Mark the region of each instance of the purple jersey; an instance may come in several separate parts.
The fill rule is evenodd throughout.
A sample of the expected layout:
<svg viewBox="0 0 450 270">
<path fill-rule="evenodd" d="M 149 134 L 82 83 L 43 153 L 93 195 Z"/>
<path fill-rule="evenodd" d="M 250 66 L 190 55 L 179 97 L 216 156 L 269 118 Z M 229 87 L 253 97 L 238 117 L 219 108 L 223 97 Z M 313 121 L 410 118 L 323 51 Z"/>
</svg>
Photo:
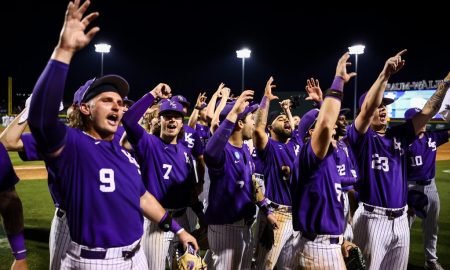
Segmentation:
<svg viewBox="0 0 450 270">
<path fill-rule="evenodd" d="M 433 179 L 435 176 L 436 166 L 435 166 L 437 147 L 449 141 L 448 131 L 444 130 L 446 131 L 425 132 L 423 138 L 417 138 L 412 144 L 408 146 L 407 151 L 408 177 L 408 181 L 424 181 Z"/>
<path fill-rule="evenodd" d="M 340 178 L 338 171 L 334 152 L 331 148 L 323 160 L 318 159 L 311 147 L 311 141 L 308 141 L 301 149 L 299 154 L 295 161 L 295 167 L 292 179 L 291 192 L 293 203 L 293 224 L 294 230 L 311 233 L 338 235 L 343 234 L 345 226 L 345 222 L 342 193 Z"/>
<path fill-rule="evenodd" d="M 234 127 L 234 123 L 224 120 L 209 141 L 205 153 L 205 161 L 208 167 L 208 171 L 210 179 L 209 202 L 205 215 L 206 222 L 213 225 L 230 224 L 243 219 L 251 219 L 254 215 L 256 210 L 256 206 L 253 201 L 253 190 L 251 177 L 254 170 L 254 165 L 248 147 L 244 143 L 241 148 L 231 145 L 228 141 Z M 217 147 L 222 147 L 218 159 L 214 158 L 215 154 L 208 153 L 208 149 L 217 150 Z M 216 141 L 220 141 L 221 145 L 215 145 Z"/>
<path fill-rule="evenodd" d="M 356 162 L 355 158 L 351 149 L 348 145 L 347 136 L 336 142 L 336 148 L 334 152 L 338 171 L 338 173 L 341 178 L 341 183 L 343 191 L 347 191 L 353 189 L 353 185 L 357 183 L 356 182 L 358 178 Z"/>
<path fill-rule="evenodd" d="M 130 245 L 141 237 L 143 232 L 143 217 L 140 205 L 140 198 L 145 192 L 145 187 L 143 186 L 138 164 L 132 156 L 114 140 L 112 141 L 98 140 L 77 129 L 65 127 L 67 132 L 63 149 L 60 155 L 54 158 L 47 158 L 45 163 L 54 171 L 58 186 L 61 192 L 63 207 L 66 210 L 71 239 L 78 244 L 94 247 L 110 248 Z"/>
<path fill-rule="evenodd" d="M 401 208 L 405 206 L 407 201 L 406 157 L 405 152 L 406 147 L 415 139 L 415 134 L 413 125 L 411 121 L 408 121 L 404 124 L 387 129 L 385 136 L 380 136 L 369 127 L 365 134 L 359 134 L 353 124 L 349 129 L 347 134 L 349 142 L 357 161 L 358 170 L 360 178 L 357 185 L 357 189 L 359 193 L 359 199 L 363 202 L 372 205 L 387 208 Z"/>
<path fill-rule="evenodd" d="M 44 160 L 43 156 L 38 152 L 37 148 L 37 144 L 31 133 L 22 133 L 21 138 L 23 145 L 23 151 L 19 152 L 19 155 L 23 161 L 29 161 Z M 55 176 L 52 170 L 46 166 L 48 174 L 48 186 L 50 194 L 54 203 L 55 207 L 61 208 L 61 197 L 58 185 L 55 185 Z"/>
<path fill-rule="evenodd" d="M 4 146 L 0 142 L 0 192 L 4 191 L 14 186 L 19 180 L 14 170 L 9 156 Z"/>
<path fill-rule="evenodd" d="M 184 139 L 180 142 L 190 149 L 192 155 L 196 158 L 204 154 L 204 146 L 199 135 L 197 131 L 187 125 L 183 125 L 184 133 Z"/>
<path fill-rule="evenodd" d="M 197 123 L 195 127 L 195 129 L 197 132 L 203 144 L 203 146 L 206 146 L 207 143 L 209 138 L 210 138 L 211 133 L 210 132 L 210 127 Z"/>
<path fill-rule="evenodd" d="M 191 193 L 189 191 L 194 189 L 195 183 L 195 178 L 192 163 L 192 157 L 190 153 L 190 149 L 181 143 L 175 144 L 167 144 L 162 139 L 151 134 L 145 133 L 133 147 L 142 169 L 144 185 L 151 194 L 160 202 L 163 207 L 174 209 L 183 208 L 189 206 Z"/>
<path fill-rule="evenodd" d="M 294 161 L 301 147 L 291 139 L 287 144 L 275 141 L 273 139 L 269 138 L 265 148 L 261 151 L 255 149 L 256 158 L 254 158 L 255 164 L 255 172 L 264 175 L 265 191 L 265 196 L 272 201 L 278 204 L 291 206 L 292 204 L 289 188 L 290 184 Z"/>
</svg>

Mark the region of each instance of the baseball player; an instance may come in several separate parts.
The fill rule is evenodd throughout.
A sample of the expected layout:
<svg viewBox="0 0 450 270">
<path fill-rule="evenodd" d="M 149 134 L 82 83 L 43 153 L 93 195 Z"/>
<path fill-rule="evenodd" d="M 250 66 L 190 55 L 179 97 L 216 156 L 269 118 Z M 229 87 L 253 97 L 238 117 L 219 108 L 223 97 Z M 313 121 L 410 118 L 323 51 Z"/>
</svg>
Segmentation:
<svg viewBox="0 0 450 270">
<path fill-rule="evenodd" d="M 421 130 L 418 137 L 412 144 L 408 146 L 406 153 L 408 169 L 407 171 L 408 187 L 411 190 L 415 190 L 424 193 L 428 198 L 428 204 L 426 208 L 425 215 L 422 221 L 422 229 L 424 236 L 425 269 L 443 269 L 441 265 L 437 262 L 438 258 L 436 253 L 437 245 L 438 222 L 440 207 L 439 197 L 435 182 L 436 160 L 436 155 L 437 147 L 448 142 L 449 140 L 450 131 L 446 130 L 431 132 L 426 132 L 425 125 Z M 410 108 L 404 113 L 405 120 L 410 120 L 417 114 L 421 112 L 420 108 Z M 410 227 L 414 221 L 415 215 L 410 217 Z"/>
<path fill-rule="evenodd" d="M 162 205 L 176 221 L 185 226 L 189 225 L 186 213 L 186 209 L 197 196 L 195 189 L 195 179 L 191 152 L 189 148 L 180 142 L 183 135 L 183 119 L 184 113 L 182 105 L 176 101 L 168 100 L 163 101 L 159 111 L 161 130 L 159 136 L 149 134 L 137 123 L 156 97 L 167 98 L 170 93 L 170 87 L 165 84 L 159 84 L 150 93 L 146 95 L 130 108 L 123 118 L 123 122 L 129 141 L 133 147 L 143 175 L 144 186 Z M 150 269 L 165 269 L 165 260 L 168 255 L 170 243 L 176 246 L 174 233 L 162 231 L 157 224 L 146 219 L 144 223 L 144 233 L 142 241 L 148 264 Z"/>
<path fill-rule="evenodd" d="M 254 170 L 254 165 L 248 147 L 242 142 L 251 138 L 254 127 L 253 112 L 257 109 L 257 105 L 248 106 L 249 100 L 253 98 L 253 91 L 246 89 L 234 103 L 227 104 L 220 114 L 220 125 L 209 140 L 205 150 L 205 161 L 207 165 L 210 179 L 209 202 L 205 215 L 208 226 L 208 241 L 213 261 L 213 269 L 250 269 L 253 249 L 251 245 L 252 237 L 251 226 L 254 220 L 256 207 L 253 201 L 253 190 L 251 177 Z"/>
<path fill-rule="evenodd" d="M 404 124 L 387 129 L 387 118 L 386 105 L 394 101 L 383 97 L 384 91 L 389 78 L 403 67 L 405 63 L 401 56 L 407 51 L 403 50 L 387 60 L 382 71 L 368 92 L 362 95 L 359 101 L 361 111 L 349 129 L 347 136 L 356 158 L 360 178 L 357 186 L 360 202 L 358 209 L 355 214 L 353 227 L 354 231 L 354 242 L 362 248 L 369 269 L 407 269 L 410 239 L 410 234 L 406 210 L 407 198 L 406 157 L 405 152 L 408 145 L 414 141 L 415 137 L 426 123 L 436 114 L 448 87 L 441 84 L 436 92 L 427 102 L 421 112 Z"/>
<path fill-rule="evenodd" d="M 87 81 L 83 86 L 80 105 L 72 112 L 78 119 L 78 128 L 67 127 L 57 119 L 58 106 L 63 94 L 63 89 L 70 62 L 75 52 L 85 47 L 99 30 L 96 26 L 85 33 L 86 27 L 100 14 L 96 12 L 83 16 L 90 4 L 88 0 L 82 4 L 78 1 L 69 3 L 59 41 L 48 63 L 35 86 L 30 106 L 29 125 L 40 152 L 44 154 L 46 164 L 55 174 L 56 184 L 60 190 L 62 201 L 62 208 L 66 210 L 66 214 L 71 240 L 66 255 L 62 261 L 61 269 L 111 269 L 112 267 L 132 269 L 148 269 L 143 251 L 140 247 L 140 241 L 143 231 L 143 221 L 142 212 L 148 218 L 157 223 L 166 230 L 177 230 L 179 227 L 151 194 L 146 191 L 142 182 L 138 164 L 134 158 L 113 139 L 123 113 L 123 99 L 129 92 L 129 85 L 121 76 L 111 75 Z M 181 229 L 178 236 L 185 246 L 191 241 L 197 249 L 197 244 L 194 238 Z"/>
<path fill-rule="evenodd" d="M 297 245 L 297 262 L 301 269 L 346 269 L 343 256 L 348 256 L 348 250 L 355 245 L 344 240 L 343 235 L 345 227 L 344 211 L 342 203 L 342 196 L 341 181 L 338 164 L 335 159 L 333 137 L 335 130 L 335 126 L 342 100 L 344 83 L 357 74 L 353 73 L 347 74 L 346 67 L 349 54 L 345 53 L 339 60 L 336 69 L 336 74 L 331 88 L 326 91 L 324 100 L 320 110 L 312 109 L 303 116 L 299 126 L 299 134 L 307 139 L 295 161 L 291 187 L 291 191 L 293 211 L 293 222 L 294 230 L 301 232 L 301 237 Z"/>
<path fill-rule="evenodd" d="M 272 94 L 273 83 L 273 79 L 271 76 L 266 85 L 264 96 L 256 113 L 255 128 L 253 135 L 253 141 L 255 148 L 256 160 L 255 158 L 256 172 L 263 176 L 265 187 L 265 196 L 270 202 L 267 204 L 271 211 L 259 211 L 258 218 L 258 239 L 263 240 L 257 242 L 255 265 L 257 269 L 272 269 L 277 265 L 277 269 L 292 269 L 294 266 L 294 242 L 298 241 L 299 233 L 294 231 L 292 225 L 292 203 L 289 188 L 293 163 L 300 147 L 294 140 L 290 140 L 292 133 L 292 127 L 286 114 L 275 113 L 268 123 L 267 120 L 270 102 L 271 101 L 279 98 Z M 266 239 L 260 239 L 267 236 L 267 232 L 274 235 L 274 242 L 273 246 L 263 244 Z M 267 218 L 268 213 L 272 213 L 276 222 Z M 270 138 L 266 132 L 266 127 L 270 132 Z M 278 229 L 273 229 L 274 224 Z"/>
<path fill-rule="evenodd" d="M 12 270 L 28 269 L 26 258 L 27 253 L 26 252 L 24 234 L 23 232 L 24 226 L 22 203 L 15 189 L 15 185 L 19 180 L 14 171 L 11 161 L 5 148 L 1 142 L 0 145 L 0 213 L 3 220 L 3 224 L 13 255 L 15 259 L 11 267 Z"/>
<path fill-rule="evenodd" d="M 60 269 L 60 264 L 62 256 L 64 256 L 70 242 L 69 228 L 68 228 L 64 210 L 61 207 L 61 195 L 55 185 L 54 173 L 47 167 L 48 175 L 48 185 L 51 197 L 54 203 L 56 210 L 51 225 L 49 240 L 49 250 L 50 256 L 49 269 Z M 43 156 L 38 152 L 36 142 L 31 134 L 32 133 L 23 133 L 27 125 L 27 121 L 29 108 L 29 104 L 31 100 L 31 96 L 27 99 L 25 108 L 10 124 L 2 133 L 0 136 L 0 140 L 8 151 L 17 151 L 23 161 L 30 161 L 43 160 Z M 60 106 L 60 110 L 62 110 L 64 106 Z"/>
</svg>

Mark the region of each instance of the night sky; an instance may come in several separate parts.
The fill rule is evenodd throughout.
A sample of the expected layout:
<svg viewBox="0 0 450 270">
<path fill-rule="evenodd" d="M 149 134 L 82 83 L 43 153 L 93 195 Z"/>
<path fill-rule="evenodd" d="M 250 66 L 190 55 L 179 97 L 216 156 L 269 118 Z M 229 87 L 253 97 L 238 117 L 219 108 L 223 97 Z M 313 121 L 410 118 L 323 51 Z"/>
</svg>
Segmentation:
<svg viewBox="0 0 450 270">
<path fill-rule="evenodd" d="M 171 86 L 174 93 L 186 95 L 193 103 L 199 91 L 207 91 L 209 98 L 220 83 L 224 82 L 237 95 L 241 90 L 241 60 L 236 57 L 236 50 L 246 47 L 252 50 L 252 57 L 246 60 L 245 77 L 246 89 L 255 89 L 258 102 L 262 94 L 266 80 L 270 75 L 274 76 L 278 91 L 291 91 L 295 94 L 304 91 L 306 79 L 313 76 L 319 79 L 323 89 L 328 88 L 333 78 L 337 60 L 352 44 L 363 43 L 366 47 L 365 54 L 358 56 L 358 91 L 360 95 L 367 90 L 380 72 L 386 59 L 404 48 L 408 49 L 405 69 L 391 78 L 391 82 L 442 79 L 450 69 L 449 37 L 450 29 L 448 10 L 424 2 L 419 5 L 410 5 L 406 8 L 394 8 L 384 3 L 345 6 L 343 1 L 333 5 L 325 5 L 318 2 L 303 4 L 297 1 L 250 2 L 216 1 L 201 2 L 197 1 L 148 1 L 142 4 L 135 1 L 93 1 L 88 11 L 100 11 L 100 17 L 92 24 L 102 28 L 91 44 L 77 54 L 73 60 L 66 85 L 65 102 L 69 103 L 75 90 L 87 80 L 100 74 L 100 55 L 94 51 L 94 43 L 107 42 L 112 45 L 111 53 L 104 57 L 104 74 L 113 73 L 124 76 L 131 85 L 131 98 L 136 100 L 160 82 L 166 82 Z M 6 99 L 7 77 L 12 75 L 14 92 L 30 93 L 57 42 L 68 1 L 55 0 L 46 2 L 36 1 L 29 3 L 17 1 L 8 4 L 1 11 L 1 22 L 5 31 L 1 43 L 2 60 L 0 66 L 1 99 Z M 344 106 L 352 107 L 354 86 L 352 82 L 347 85 Z"/>
</svg>

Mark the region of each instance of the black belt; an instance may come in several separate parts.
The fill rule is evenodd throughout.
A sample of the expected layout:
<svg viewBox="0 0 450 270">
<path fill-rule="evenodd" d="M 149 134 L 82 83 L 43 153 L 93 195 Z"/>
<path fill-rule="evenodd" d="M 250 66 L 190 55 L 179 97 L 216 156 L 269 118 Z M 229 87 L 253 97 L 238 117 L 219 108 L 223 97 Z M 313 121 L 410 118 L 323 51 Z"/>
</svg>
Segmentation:
<svg viewBox="0 0 450 270">
<path fill-rule="evenodd" d="M 302 232 L 301 235 L 303 237 L 310 241 L 314 241 L 317 237 L 318 235 L 316 233 Z M 329 238 L 330 244 L 338 244 L 340 240 L 340 238 L 338 237 L 331 237 Z"/>
<path fill-rule="evenodd" d="M 56 215 L 56 216 L 60 218 L 64 217 L 65 213 L 65 211 L 59 208 L 57 208 Z"/>
<path fill-rule="evenodd" d="M 87 250 L 82 248 L 80 253 L 80 257 L 82 258 L 91 259 L 105 259 L 106 257 L 107 251 L 101 251 Z M 122 257 L 126 260 L 132 258 L 139 251 L 140 247 L 140 242 L 138 242 L 138 243 L 132 250 L 128 251 L 122 251 Z"/>
<path fill-rule="evenodd" d="M 398 210 L 385 210 L 385 215 L 391 220 L 399 217 L 403 215 L 404 211 L 404 208 L 402 208 Z M 375 208 L 375 207 L 368 205 L 364 204 L 364 209 L 369 212 L 373 212 Z"/>
<path fill-rule="evenodd" d="M 422 181 L 415 181 L 415 184 L 422 186 L 426 186 L 430 185 L 432 181 L 430 180 L 426 180 Z"/>
</svg>

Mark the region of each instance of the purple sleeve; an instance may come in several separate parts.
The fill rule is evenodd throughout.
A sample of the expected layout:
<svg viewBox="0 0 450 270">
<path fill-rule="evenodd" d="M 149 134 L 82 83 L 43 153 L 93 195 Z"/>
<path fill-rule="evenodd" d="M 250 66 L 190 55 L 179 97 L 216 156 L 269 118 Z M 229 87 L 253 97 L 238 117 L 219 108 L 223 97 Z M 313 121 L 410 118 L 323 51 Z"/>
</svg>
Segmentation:
<svg viewBox="0 0 450 270">
<path fill-rule="evenodd" d="M 235 123 L 225 119 L 220 125 L 216 131 L 213 135 L 209 140 L 206 146 L 204 156 L 205 154 L 205 162 L 209 165 L 219 165 L 223 160 L 225 147 L 235 127 Z"/>
<path fill-rule="evenodd" d="M 204 154 L 204 146 L 202 141 L 198 132 L 195 131 L 192 136 L 193 136 L 194 140 L 195 141 L 194 146 L 192 150 L 192 155 L 196 158 Z"/>
<path fill-rule="evenodd" d="M 31 131 L 39 147 L 39 149 L 45 153 L 51 153 L 59 149 L 64 144 L 66 133 L 66 128 L 64 124 L 59 121 L 58 116 L 60 103 L 63 97 L 65 82 L 68 73 L 69 65 L 55 60 L 50 60 L 38 80 L 33 91 L 33 97 L 31 101 L 28 122 Z"/>
<path fill-rule="evenodd" d="M 153 103 L 154 99 L 152 94 L 149 93 L 145 95 L 129 108 L 129 109 L 124 115 L 122 121 L 124 127 L 127 133 L 127 137 L 131 144 L 136 144 L 143 135 L 145 131 L 139 124 L 138 122 L 142 116 L 143 116 L 147 109 Z"/>
<path fill-rule="evenodd" d="M 448 142 L 449 142 L 449 139 L 448 130 L 444 130 L 442 131 L 438 131 L 434 132 L 431 134 L 435 139 L 437 146 L 439 146 Z"/>
<path fill-rule="evenodd" d="M 32 161 L 43 160 L 43 158 L 39 153 L 37 149 L 37 144 L 31 133 L 24 133 L 21 135 L 21 139 L 23 144 L 23 151 L 20 151 L 19 154 L 20 158 L 24 161 Z"/>
</svg>

